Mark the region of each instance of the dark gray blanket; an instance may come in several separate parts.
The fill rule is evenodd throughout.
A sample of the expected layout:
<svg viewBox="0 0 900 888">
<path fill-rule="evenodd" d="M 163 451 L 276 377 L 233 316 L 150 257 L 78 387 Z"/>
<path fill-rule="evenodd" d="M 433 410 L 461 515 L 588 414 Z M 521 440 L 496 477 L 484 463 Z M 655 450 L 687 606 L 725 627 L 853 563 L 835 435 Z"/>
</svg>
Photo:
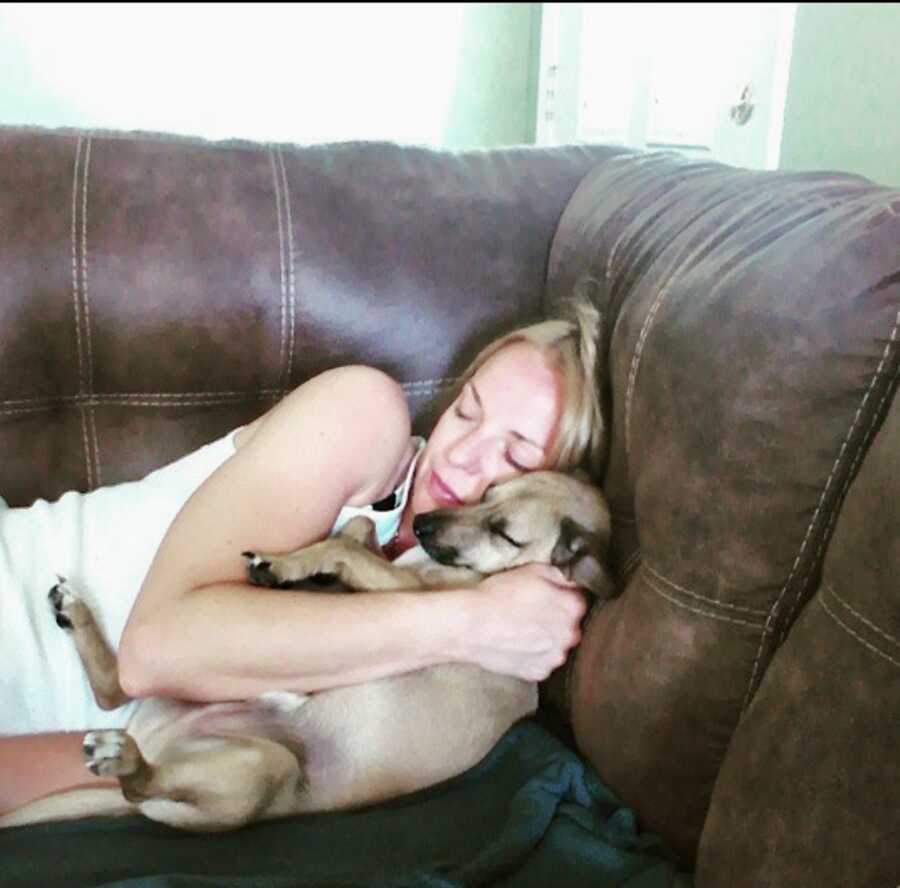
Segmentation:
<svg viewBox="0 0 900 888">
<path fill-rule="evenodd" d="M 360 811 L 314 815 L 250 826 L 230 834 L 190 835 L 139 818 L 100 818 L 19 828 L 0 833 L 0 887 L 14 888 L 79 888 L 83 886 L 128 886 L 134 888 L 287 888 L 293 886 L 424 886 L 430 888 L 483 885 L 547 888 L 626 886 L 630 888 L 689 888 L 689 877 L 677 875 L 677 867 L 657 836 L 641 832 L 633 812 L 623 807 L 590 768 L 542 725 L 531 719 L 514 726 L 484 761 L 458 778 L 399 800 Z"/>
</svg>

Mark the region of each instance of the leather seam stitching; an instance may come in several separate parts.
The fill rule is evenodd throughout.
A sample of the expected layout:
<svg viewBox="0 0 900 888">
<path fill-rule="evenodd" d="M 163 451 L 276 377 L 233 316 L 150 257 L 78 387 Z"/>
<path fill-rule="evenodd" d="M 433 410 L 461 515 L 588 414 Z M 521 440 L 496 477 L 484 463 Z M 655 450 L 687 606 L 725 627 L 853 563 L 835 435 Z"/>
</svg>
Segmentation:
<svg viewBox="0 0 900 888">
<path fill-rule="evenodd" d="M 191 398 L 164 400 L 112 399 L 94 400 L 87 398 L 71 402 L 82 409 L 92 410 L 97 407 L 114 407 L 137 408 L 147 407 L 160 408 L 172 408 L 190 406 L 221 406 L 257 400 L 265 397 L 278 399 L 284 395 L 280 388 L 267 394 L 263 392 L 218 398 Z M 58 404 L 48 404 L 5 410 L 0 410 L 0 417 L 24 416 L 53 410 Z M 437 394 L 437 390 L 420 390 L 408 394 L 412 398 L 422 398 Z"/>
<path fill-rule="evenodd" d="M 861 416 L 862 411 L 878 380 L 890 355 L 891 347 L 896 340 L 900 323 L 900 310 L 898 310 L 895 323 L 871 382 L 856 412 L 850 431 L 842 447 L 842 452 Z M 779 635 L 779 643 L 783 642 L 793 618 L 800 605 L 809 573 L 799 587 L 793 604 Z M 864 439 L 860 442 L 837 501 L 840 504 L 854 476 L 855 471 L 865 452 Z M 810 567 L 810 572 L 818 560 L 839 510 L 836 506 L 830 516 Z M 891 390 L 889 386 L 873 413 L 870 425 L 876 421 L 887 394 Z M 839 451 L 838 461 L 843 453 Z"/>
<path fill-rule="evenodd" d="M 642 554 L 640 548 L 636 548 L 624 562 L 620 570 L 620 575 L 624 578 L 628 578 L 640 561 Z"/>
<path fill-rule="evenodd" d="M 289 390 L 292 384 L 295 344 L 296 295 L 295 289 L 295 258 L 291 202 L 288 186 L 283 154 L 280 147 L 276 147 L 276 154 L 281 175 L 281 182 L 284 206 L 286 217 L 285 221 L 287 232 L 288 254 L 287 260 L 288 278 L 288 302 L 290 310 L 288 325 L 288 355 L 285 382 L 285 389 Z"/>
<path fill-rule="evenodd" d="M 826 589 L 836 601 L 852 614 L 863 624 L 887 641 L 900 650 L 900 639 L 891 635 L 880 628 L 875 623 L 868 619 L 855 609 L 845 600 L 839 595 L 831 584 L 826 581 L 825 586 Z"/>
<path fill-rule="evenodd" d="M 605 278 L 606 282 L 610 287 L 612 284 L 612 278 L 613 266 L 617 252 L 620 246 L 629 232 L 629 227 L 627 224 L 623 229 L 619 236 L 613 244 L 608 255 L 605 272 Z"/>
<path fill-rule="evenodd" d="M 687 589 L 675 583 L 654 569 L 645 561 L 642 567 L 661 583 L 693 599 L 725 609 L 760 617 L 765 617 L 768 613 L 766 609 L 751 608 L 722 601 Z"/>
<path fill-rule="evenodd" d="M 122 392 L 104 393 L 100 392 L 87 395 L 66 395 L 0 400 L 0 407 L 41 405 L 72 401 L 76 402 L 89 398 L 100 401 L 111 399 L 138 399 L 156 398 L 161 399 L 187 397 L 214 397 L 241 395 L 250 395 L 258 393 L 271 394 L 280 390 L 271 388 L 252 390 L 225 390 L 221 391 L 205 390 L 182 392 L 146 392 L 134 393 Z M 412 381 L 400 384 L 404 389 L 449 387 L 458 381 L 458 377 L 446 377 L 448 378 Z"/>
<path fill-rule="evenodd" d="M 779 644 L 783 641 L 786 637 L 794 617 L 802 602 L 802 592 L 815 566 L 819 561 L 826 543 L 830 538 L 830 534 L 840 512 L 840 508 L 834 507 L 822 535 L 815 554 L 790 612 L 780 634 Z M 873 427 L 876 423 L 892 390 L 892 386 L 888 385 L 873 413 L 866 434 L 860 444 L 846 477 L 837 500 L 838 504 L 842 502 L 854 478 L 860 462 L 867 452 L 865 444 Z M 900 364 L 894 374 L 894 380 L 900 375 Z"/>
<path fill-rule="evenodd" d="M 892 657 L 879 649 L 863 638 L 845 623 L 829 608 L 821 597 L 818 600 L 820 605 L 827 614 L 848 634 L 873 653 L 889 662 L 896 667 L 900 669 L 900 660 L 896 660 Z"/>
<path fill-rule="evenodd" d="M 92 138 L 89 134 L 86 145 L 82 191 L 81 236 L 81 293 L 84 305 L 83 320 L 87 359 L 87 371 L 88 393 L 92 393 L 94 386 L 94 372 L 88 275 L 87 226 L 88 192 Z M 88 402 L 88 414 L 91 436 L 94 476 L 94 484 L 97 488 L 102 485 L 102 473 L 95 414 L 93 404 Z"/>
<path fill-rule="evenodd" d="M 647 585 L 651 590 L 678 607 L 693 613 L 720 621 L 756 629 L 764 628 L 762 622 L 753 622 L 715 613 L 704 609 L 692 606 L 678 599 L 661 588 L 645 573 L 644 578 Z"/>
<path fill-rule="evenodd" d="M 631 455 L 631 419 L 633 399 L 637 375 L 643 351 L 657 313 L 669 291 L 674 279 L 674 275 L 660 290 L 643 322 L 629 372 L 625 403 L 625 442 L 626 458 Z"/>
<path fill-rule="evenodd" d="M 78 195 L 81 172 L 81 163 L 83 135 L 79 133 L 76 145 L 71 212 L 71 252 L 72 274 L 72 296 L 76 336 L 76 350 L 78 365 L 79 392 L 83 397 L 86 392 L 84 344 L 82 338 L 79 265 L 78 240 Z M 93 489 L 93 479 L 87 428 L 87 418 L 86 409 L 81 409 L 81 427 L 88 489 Z"/>
<path fill-rule="evenodd" d="M 279 362 L 281 369 L 282 390 L 284 387 L 286 346 L 287 338 L 286 320 L 287 314 L 287 294 L 285 258 L 284 229 L 280 183 L 279 177 L 277 173 L 274 148 L 270 146 L 268 152 L 275 196 L 276 213 L 278 228 L 280 267 L 280 288 L 281 292 L 280 305 L 280 319 L 281 329 Z"/>
<path fill-rule="evenodd" d="M 757 677 L 765 640 L 771 630 L 773 622 L 788 588 L 795 576 L 817 520 L 828 494 L 845 451 L 862 414 L 863 408 L 877 382 L 889 354 L 891 346 L 896 339 L 898 328 L 900 324 L 900 311 L 898 311 L 893 329 L 876 370 L 869 383 L 849 429 L 842 443 L 802 542 L 790 572 L 773 606 L 770 608 L 764 631 L 761 637 L 743 706 L 744 711 L 749 704 L 750 696 Z M 863 448 L 860 444 L 853 465 L 861 458 Z M 787 630 L 786 625 L 780 635 L 781 640 L 785 637 Z M 845 483 L 844 490 L 853 474 L 851 470 Z M 798 601 L 802 594 L 804 581 L 798 594 Z M 797 606 L 795 601 L 791 614 Z M 821 546 L 817 551 L 821 553 Z"/>
<path fill-rule="evenodd" d="M 96 393 L 0 401 L 0 416 L 12 416 L 43 411 L 72 405 L 83 409 L 106 405 L 121 406 L 152 406 L 156 407 L 196 405 L 210 403 L 226 403 L 263 397 L 280 397 L 283 393 L 281 389 L 259 389 L 251 391 L 234 391 L 212 392 L 208 391 L 177 393 Z M 453 386 L 457 381 L 456 377 L 442 380 L 424 380 L 400 384 L 410 397 L 424 397 Z"/>
</svg>

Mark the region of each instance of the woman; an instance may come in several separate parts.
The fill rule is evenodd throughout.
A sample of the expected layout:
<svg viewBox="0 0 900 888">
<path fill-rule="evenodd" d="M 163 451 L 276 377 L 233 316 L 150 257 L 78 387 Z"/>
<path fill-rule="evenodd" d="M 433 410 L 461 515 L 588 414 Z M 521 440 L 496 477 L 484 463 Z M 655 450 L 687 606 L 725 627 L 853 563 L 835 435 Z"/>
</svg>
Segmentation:
<svg viewBox="0 0 900 888">
<path fill-rule="evenodd" d="M 0 543 L 13 567 L 37 558 L 62 560 L 64 531 L 37 541 L 35 527 L 77 527 L 76 560 L 57 572 L 76 577 L 92 598 L 109 638 L 119 640 L 120 681 L 133 697 L 160 695 L 208 702 L 250 697 L 276 688 L 307 692 L 378 678 L 445 662 L 464 662 L 530 680 L 545 679 L 577 641 L 585 600 L 554 567 L 533 564 L 485 579 L 475 587 L 419 595 L 416 590 L 349 595 L 281 591 L 248 586 L 242 550 L 282 552 L 322 538 L 361 510 L 375 518 L 388 556 L 395 557 L 413 545 L 412 522 L 416 513 L 478 501 L 489 485 L 540 468 L 571 468 L 587 454 L 597 455 L 603 431 L 594 385 L 597 314 L 589 305 L 579 305 L 575 321 L 549 321 L 509 333 L 483 350 L 463 377 L 459 391 L 425 443 L 410 437 L 410 421 L 402 388 L 383 373 L 363 366 L 342 367 L 307 381 L 259 419 L 142 480 L 0 513 Z M 80 745 L 84 730 L 126 724 L 130 706 L 106 713 L 96 707 L 70 640 L 52 622 L 45 599 L 50 583 L 21 576 L 14 601 L 7 601 L 4 645 L 15 640 L 18 656 L 0 686 L 0 813 L 67 786 L 101 783 L 83 768 Z M 27 612 L 15 627 L 15 607 Z"/>
</svg>

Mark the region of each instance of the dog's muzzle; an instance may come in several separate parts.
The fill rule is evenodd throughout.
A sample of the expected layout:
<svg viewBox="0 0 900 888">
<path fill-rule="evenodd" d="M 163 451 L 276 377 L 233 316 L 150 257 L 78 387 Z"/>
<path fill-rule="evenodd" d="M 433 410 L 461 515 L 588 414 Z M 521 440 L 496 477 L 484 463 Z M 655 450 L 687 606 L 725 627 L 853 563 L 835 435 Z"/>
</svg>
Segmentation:
<svg viewBox="0 0 900 888">
<path fill-rule="evenodd" d="M 413 522 L 413 531 L 419 543 L 429 556 L 438 563 L 450 566 L 455 565 L 459 555 L 458 548 L 440 545 L 437 541 L 437 535 L 442 523 L 442 519 L 433 513 L 424 513 L 416 516 Z"/>
</svg>

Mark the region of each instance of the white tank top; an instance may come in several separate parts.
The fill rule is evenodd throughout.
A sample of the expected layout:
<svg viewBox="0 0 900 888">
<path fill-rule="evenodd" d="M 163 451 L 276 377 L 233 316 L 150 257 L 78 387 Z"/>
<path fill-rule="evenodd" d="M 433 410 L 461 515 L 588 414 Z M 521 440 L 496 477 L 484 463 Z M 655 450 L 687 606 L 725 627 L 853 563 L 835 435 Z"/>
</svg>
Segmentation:
<svg viewBox="0 0 900 888">
<path fill-rule="evenodd" d="M 53 502 L 40 499 L 27 508 L 9 508 L 0 502 L 0 735 L 125 727 L 136 702 L 108 712 L 98 708 L 71 638 L 55 624 L 46 598 L 58 575 L 64 576 L 91 606 L 107 639 L 117 649 L 124 626 L 156 551 L 174 518 L 194 491 L 235 452 L 234 431 L 139 480 L 101 488 L 86 494 L 71 491 Z M 415 454 L 402 482 L 392 496 L 367 508 L 344 506 L 335 521 L 332 534 L 357 514 L 366 514 L 374 521 L 380 544 L 385 544 L 396 536 L 424 439 L 414 438 Z"/>
</svg>

